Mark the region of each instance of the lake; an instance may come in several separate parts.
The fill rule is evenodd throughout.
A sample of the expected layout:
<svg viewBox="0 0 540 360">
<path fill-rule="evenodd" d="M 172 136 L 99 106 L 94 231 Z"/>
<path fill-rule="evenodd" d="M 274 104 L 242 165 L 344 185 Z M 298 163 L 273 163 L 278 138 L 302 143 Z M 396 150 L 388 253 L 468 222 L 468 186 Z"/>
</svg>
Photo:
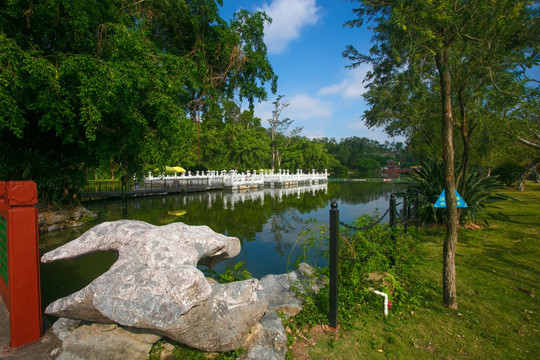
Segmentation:
<svg viewBox="0 0 540 360">
<path fill-rule="evenodd" d="M 227 192 L 217 191 L 134 198 L 125 201 L 117 200 L 88 202 L 84 204 L 86 208 L 99 213 L 99 220 L 80 228 L 40 234 L 40 254 L 45 253 L 79 236 L 85 231 L 100 222 L 127 219 L 141 220 L 156 225 L 163 225 L 178 221 L 191 225 L 207 225 L 215 231 L 230 236 L 239 237 L 243 249 L 238 256 L 220 263 L 214 270 L 221 272 L 227 267 L 241 261 L 245 263 L 245 268 L 257 279 L 269 274 L 287 272 L 289 259 L 293 262 L 299 246 L 294 246 L 306 222 L 311 219 L 328 225 L 330 204 L 333 200 L 338 203 L 340 221 L 349 223 L 362 214 L 372 214 L 378 210 L 381 214 L 388 209 L 390 193 L 402 191 L 405 185 L 394 182 L 331 181 L 327 184 L 286 188 L 262 189 L 243 192 Z M 41 265 L 42 303 L 43 309 L 52 301 L 81 289 L 108 269 L 116 259 L 116 253 L 98 253 L 74 260 Z"/>
</svg>

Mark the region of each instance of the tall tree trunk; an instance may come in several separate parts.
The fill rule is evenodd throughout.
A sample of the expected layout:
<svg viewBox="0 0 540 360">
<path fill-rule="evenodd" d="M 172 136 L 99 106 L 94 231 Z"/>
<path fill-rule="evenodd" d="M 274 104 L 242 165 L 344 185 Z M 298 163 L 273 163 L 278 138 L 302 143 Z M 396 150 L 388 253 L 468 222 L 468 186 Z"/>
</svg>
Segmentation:
<svg viewBox="0 0 540 360">
<path fill-rule="evenodd" d="M 453 121 L 451 97 L 451 82 L 449 66 L 448 65 L 449 49 L 446 47 L 435 55 L 435 58 L 440 78 L 441 90 L 442 118 L 442 143 L 446 201 L 446 234 L 443 246 L 443 301 L 446 306 L 457 310 L 456 276 L 455 258 L 458 236 L 458 225 L 457 202 L 455 193 L 454 164 L 453 129 Z"/>
<path fill-rule="evenodd" d="M 463 97 L 462 89 L 460 89 L 458 93 L 458 101 L 460 113 L 461 120 L 460 125 L 460 131 L 462 139 L 463 147 L 463 151 L 461 159 L 461 167 L 457 178 L 455 183 L 461 193 L 464 193 L 463 182 L 467 176 L 469 168 L 469 164 L 471 144 L 472 128 L 469 123 L 467 117 L 465 101 Z"/>
<path fill-rule="evenodd" d="M 271 162 L 271 169 L 274 170 L 275 170 L 276 149 L 275 142 L 275 131 L 273 128 L 271 131 L 271 149 L 272 153 Z"/>
<path fill-rule="evenodd" d="M 201 132 L 201 118 L 202 104 L 203 103 L 199 104 L 198 110 L 196 112 L 197 133 L 197 149 L 196 153 L 197 157 L 197 162 L 199 166 L 200 163 L 200 154 L 201 146 L 200 142 Z"/>
</svg>

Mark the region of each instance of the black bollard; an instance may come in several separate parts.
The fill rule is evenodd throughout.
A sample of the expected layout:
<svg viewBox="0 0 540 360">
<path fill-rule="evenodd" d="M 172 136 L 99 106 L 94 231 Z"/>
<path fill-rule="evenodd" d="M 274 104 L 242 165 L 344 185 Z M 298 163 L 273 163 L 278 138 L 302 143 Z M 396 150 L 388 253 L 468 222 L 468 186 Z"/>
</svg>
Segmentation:
<svg viewBox="0 0 540 360">
<path fill-rule="evenodd" d="M 403 201 L 403 216 L 402 220 L 404 231 L 404 233 L 407 233 L 407 222 L 409 217 L 408 210 L 408 196 L 407 191 L 404 192 Z"/>
<path fill-rule="evenodd" d="M 391 194 L 389 204 L 390 211 L 389 218 L 389 224 L 392 229 L 396 224 L 396 201 L 395 194 Z"/>
<path fill-rule="evenodd" d="M 394 234 L 394 228 L 396 224 L 396 199 L 395 194 L 391 194 L 389 204 L 389 224 L 391 231 L 391 241 L 393 246 L 395 246 L 396 240 L 396 238 Z M 395 260 L 394 251 L 392 251 L 392 255 L 390 260 L 391 262 L 391 266 L 395 266 Z"/>
<path fill-rule="evenodd" d="M 329 326 L 334 329 L 337 328 L 338 318 L 338 258 L 339 246 L 338 242 L 339 230 L 339 210 L 337 209 L 338 205 L 336 202 L 332 202 L 330 212 L 330 235 L 329 258 L 329 316 L 328 314 L 329 322 Z"/>
</svg>

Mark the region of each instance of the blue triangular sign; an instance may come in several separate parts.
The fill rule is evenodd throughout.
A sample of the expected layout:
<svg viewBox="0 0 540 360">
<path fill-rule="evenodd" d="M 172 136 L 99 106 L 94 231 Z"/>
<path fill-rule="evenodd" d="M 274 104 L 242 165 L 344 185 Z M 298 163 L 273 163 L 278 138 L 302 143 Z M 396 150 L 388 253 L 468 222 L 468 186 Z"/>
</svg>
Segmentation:
<svg viewBox="0 0 540 360">
<path fill-rule="evenodd" d="M 457 191 L 456 189 L 455 194 L 456 192 L 457 204 L 457 208 L 465 208 L 469 206 L 466 203 Z"/>
<path fill-rule="evenodd" d="M 444 188 L 442 192 L 439 196 L 435 204 L 434 205 L 435 208 L 445 208 L 446 206 L 445 191 Z M 465 208 L 468 206 L 467 205 L 460 195 L 456 190 L 457 208 Z"/>
<path fill-rule="evenodd" d="M 434 205 L 435 208 L 446 208 L 445 190 L 443 188 L 442 192 L 438 198 L 435 204 Z"/>
</svg>

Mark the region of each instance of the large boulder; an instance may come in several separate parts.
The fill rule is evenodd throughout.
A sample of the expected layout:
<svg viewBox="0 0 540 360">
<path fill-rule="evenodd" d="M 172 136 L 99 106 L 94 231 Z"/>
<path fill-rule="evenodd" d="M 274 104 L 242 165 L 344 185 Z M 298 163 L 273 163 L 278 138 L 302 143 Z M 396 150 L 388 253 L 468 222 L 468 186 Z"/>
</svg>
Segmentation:
<svg viewBox="0 0 540 360">
<path fill-rule="evenodd" d="M 192 326 L 200 327 L 200 331 L 185 331 L 184 343 L 198 343 L 202 347 L 213 348 L 217 337 L 221 343 L 227 342 L 223 338 L 223 333 L 230 333 L 232 338 L 227 341 L 234 344 L 241 339 L 246 339 L 242 346 L 246 350 L 239 359 L 248 360 L 266 359 L 271 360 L 282 360 L 286 358 L 287 344 L 287 336 L 281 318 L 275 311 L 281 312 L 283 316 L 289 316 L 301 309 L 303 298 L 299 293 L 317 292 L 327 283 L 327 279 L 316 276 L 313 268 L 306 264 L 300 264 L 298 269 L 287 274 L 269 275 L 260 280 L 259 284 L 264 285 L 264 291 L 270 301 L 266 313 L 249 330 L 249 334 L 244 333 L 247 326 L 242 325 L 256 318 L 244 310 L 237 313 L 230 310 L 225 313 L 229 316 L 216 316 L 213 323 L 198 318 L 209 311 L 204 307 L 232 307 L 230 301 L 246 302 L 245 296 L 249 296 L 250 292 L 243 292 L 241 283 L 233 283 L 216 288 L 212 293 L 211 300 L 205 303 L 198 311 L 196 306 L 186 314 L 177 326 L 185 329 Z M 132 347 L 135 353 L 130 358 L 146 358 L 148 354 L 148 343 L 153 340 L 144 331 L 138 332 L 131 328 L 125 328 L 123 332 L 115 325 L 107 325 L 91 324 L 76 320 L 61 318 L 53 324 L 52 331 L 63 343 L 63 351 L 59 359 L 109 358 L 102 355 L 110 351 L 110 357 L 127 355 L 126 344 L 133 343 Z M 172 354 L 173 345 L 165 341 L 163 345 L 168 354 Z M 252 310 L 259 311 L 256 305 Z M 161 358 L 168 358 L 162 353 Z M 257 286 L 256 293 L 261 290 Z M 244 331 L 233 330 L 243 328 Z M 109 337 L 105 332 L 111 332 Z M 110 347 L 116 350 L 106 350 Z M 58 347 L 57 352 L 62 351 Z"/>
<path fill-rule="evenodd" d="M 256 279 L 222 285 L 210 285 L 202 272 L 195 267 L 199 264 L 212 265 L 220 260 L 236 256 L 240 251 L 240 241 L 236 238 L 216 233 L 206 226 L 191 226 L 181 223 L 175 223 L 159 227 L 140 221 L 123 220 L 103 223 L 91 229 L 78 238 L 44 255 L 41 260 L 45 263 L 57 260 L 71 259 L 99 251 L 118 251 L 118 259 L 109 270 L 80 291 L 51 303 L 44 312 L 51 315 L 102 323 L 115 323 L 136 328 L 147 329 L 198 349 L 209 351 L 228 351 L 242 346 L 250 329 L 265 313 L 268 301 Z"/>
</svg>

